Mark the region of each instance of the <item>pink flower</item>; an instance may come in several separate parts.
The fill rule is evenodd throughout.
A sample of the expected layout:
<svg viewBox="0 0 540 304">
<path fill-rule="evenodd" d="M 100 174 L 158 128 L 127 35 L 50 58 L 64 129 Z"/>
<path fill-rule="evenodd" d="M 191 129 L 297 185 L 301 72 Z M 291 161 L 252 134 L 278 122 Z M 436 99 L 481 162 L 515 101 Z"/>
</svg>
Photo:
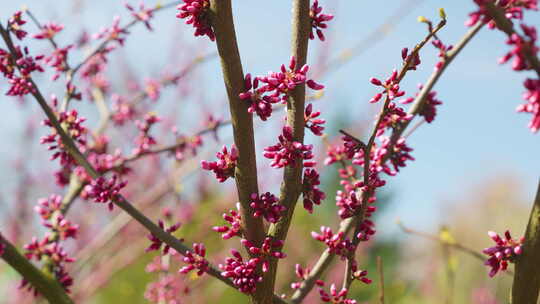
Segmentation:
<svg viewBox="0 0 540 304">
<path fill-rule="evenodd" d="M 147 236 L 150 241 L 151 241 L 151 245 L 144 250 L 147 252 L 156 250 L 160 250 L 160 249 L 163 243 L 159 238 L 152 233 Z M 164 222 L 161 220 L 158 221 L 158 226 L 163 230 L 168 233 L 171 234 L 179 229 L 181 225 L 181 223 L 177 223 L 165 229 Z M 164 255 L 168 253 L 170 248 L 170 246 L 166 244 L 163 249 L 163 253 Z M 182 241 L 184 240 L 179 240 Z"/>
<path fill-rule="evenodd" d="M 324 302 L 328 302 L 336 304 L 356 304 L 357 302 L 356 300 L 352 299 L 346 299 L 348 291 L 346 288 L 342 288 L 338 293 L 338 291 L 335 285 L 336 284 L 332 284 L 330 288 L 330 294 L 329 294 L 323 290 L 325 289 L 319 288 L 319 292 L 321 300 Z"/>
<path fill-rule="evenodd" d="M 161 84 L 159 81 L 152 79 L 146 79 L 145 82 L 144 90 L 146 94 L 150 100 L 154 101 L 158 100 L 160 96 Z"/>
<path fill-rule="evenodd" d="M 55 69 L 56 73 L 53 75 L 52 80 L 55 80 L 59 78 L 61 72 L 64 72 L 68 70 L 67 60 L 69 51 L 74 45 L 68 45 L 67 47 L 61 48 L 56 48 L 51 55 L 44 58 L 44 62 Z"/>
<path fill-rule="evenodd" d="M 322 126 L 326 121 L 322 119 L 316 117 L 320 116 L 320 111 L 313 112 L 313 108 L 311 103 L 306 107 L 304 117 L 305 123 L 305 127 L 311 130 L 314 135 L 321 136 L 323 135 L 322 131 L 324 130 L 324 127 Z"/>
<path fill-rule="evenodd" d="M 153 282 L 148 284 L 144 296 L 148 301 L 155 303 L 178 304 L 183 303 L 187 294 L 189 294 L 190 290 L 183 281 L 176 276 L 171 274 L 161 275 L 157 282 Z"/>
<path fill-rule="evenodd" d="M 114 94 L 110 97 L 113 103 L 112 108 L 112 119 L 115 124 L 120 126 L 124 124 L 128 121 L 133 120 L 136 114 L 135 108 L 131 104 L 127 102 L 126 98 L 117 94 Z"/>
<path fill-rule="evenodd" d="M 83 125 L 86 119 L 78 116 L 78 112 L 74 109 L 68 112 L 60 112 L 58 115 L 58 122 L 63 125 L 65 131 L 79 147 L 83 152 L 86 148 L 87 141 L 86 140 L 87 130 Z M 42 123 L 42 124 L 51 128 L 51 134 L 44 136 L 40 139 L 40 144 L 49 144 L 48 150 L 57 150 L 51 157 L 52 160 L 59 158 L 62 167 L 70 168 L 76 165 L 75 161 L 67 150 L 65 149 L 64 144 L 60 136 L 54 128 L 51 122 L 46 118 Z"/>
<path fill-rule="evenodd" d="M 125 36 L 129 33 L 126 29 L 120 27 L 120 17 L 116 15 L 113 19 L 113 23 L 110 27 L 106 28 L 102 28 L 99 33 L 95 34 L 93 37 L 95 39 L 104 39 L 110 41 L 117 41 L 119 45 L 123 46 L 125 40 Z"/>
<path fill-rule="evenodd" d="M 338 255 L 343 259 L 344 259 L 352 252 L 356 249 L 352 242 L 345 236 L 344 232 L 339 232 L 335 235 L 330 228 L 325 226 L 321 226 L 320 230 L 321 234 L 314 232 L 311 233 L 312 237 L 317 240 L 325 243 L 329 250 L 329 252 Z"/>
<path fill-rule="evenodd" d="M 370 101 L 370 103 L 375 103 L 379 101 L 383 95 L 383 94 L 387 94 L 389 99 L 392 100 L 405 94 L 405 92 L 400 90 L 397 70 L 393 70 L 392 74 L 387 78 L 384 82 L 378 79 L 373 77 L 369 80 L 373 85 L 383 87 L 384 90 L 381 92 L 376 94 Z"/>
<path fill-rule="evenodd" d="M 318 37 L 322 41 L 326 40 L 322 30 L 327 28 L 326 22 L 331 20 L 335 17 L 333 15 L 327 14 L 322 13 L 322 8 L 323 7 L 319 6 L 318 0 L 314 0 L 314 1 L 310 9 L 311 28 L 310 37 L 311 40 L 315 39 L 314 32 L 315 31 Z"/>
<path fill-rule="evenodd" d="M 250 105 L 247 112 L 257 114 L 261 119 L 261 120 L 265 121 L 271 116 L 272 110 L 272 104 L 279 102 L 280 98 L 267 95 L 262 95 L 266 92 L 264 88 L 259 88 L 259 79 L 256 77 L 252 79 L 251 74 L 247 73 L 245 77 L 245 85 L 246 91 L 239 94 L 239 97 L 243 100 L 247 101 Z"/>
<path fill-rule="evenodd" d="M 357 262 L 354 259 L 351 265 L 351 269 L 352 277 L 356 280 L 358 280 L 366 284 L 370 284 L 372 281 L 371 279 L 367 278 L 367 276 L 368 272 L 365 270 L 360 270 L 359 271 Z"/>
<path fill-rule="evenodd" d="M 15 34 L 17 38 L 17 39 L 22 40 L 25 36 L 26 38 L 27 32 L 23 30 L 22 31 L 22 26 L 27 22 L 22 19 L 22 11 L 17 11 L 8 21 L 8 30 Z"/>
<path fill-rule="evenodd" d="M 529 113 L 532 114 L 532 118 L 528 125 L 532 132 L 537 132 L 540 128 L 540 79 L 531 79 L 529 78 L 525 80 L 524 85 L 527 90 L 527 92 L 523 94 L 523 97 L 528 103 L 519 105 L 516 110 L 519 112 Z"/>
<path fill-rule="evenodd" d="M 225 213 L 223 214 L 223 218 L 230 226 L 230 227 L 226 225 L 222 226 L 214 226 L 212 229 L 217 232 L 221 233 L 223 239 L 229 239 L 235 236 L 242 236 L 242 231 L 240 209 L 240 205 L 238 202 L 236 205 L 237 210 L 229 210 L 229 214 Z"/>
<path fill-rule="evenodd" d="M 278 259 L 282 259 L 286 257 L 286 254 L 280 251 L 280 249 L 283 245 L 283 241 L 279 240 L 274 240 L 270 237 L 266 237 L 261 246 L 257 247 L 249 241 L 244 239 L 241 240 L 242 245 L 246 247 L 248 251 L 259 259 L 257 263 L 261 263 L 263 272 L 267 272 L 269 268 L 269 258 L 273 257 Z"/>
<path fill-rule="evenodd" d="M 230 279 L 231 279 L 234 284 L 241 292 L 249 294 L 254 292 L 258 283 L 262 281 L 262 277 L 257 273 L 257 267 L 260 262 L 260 258 L 252 258 L 246 261 L 245 262 L 238 251 L 232 249 L 231 252 L 234 258 L 227 257 L 224 264 L 219 264 L 219 268 L 222 270 L 221 275 Z"/>
<path fill-rule="evenodd" d="M 504 239 L 499 236 L 496 232 L 491 231 L 487 232 L 490 237 L 496 244 L 495 246 L 483 249 L 483 253 L 490 257 L 483 263 L 491 268 L 489 275 L 491 277 L 495 276 L 498 272 L 506 270 L 509 262 L 513 263 L 517 255 L 520 255 L 522 252 L 522 246 L 524 241 L 523 237 L 518 240 L 513 240 L 508 229 L 504 235 Z"/>
<path fill-rule="evenodd" d="M 114 205 L 114 201 L 118 200 L 120 196 L 120 190 L 127 185 L 127 181 L 118 182 L 118 176 L 113 174 L 113 177 L 109 180 L 102 176 L 98 177 L 99 178 L 93 180 L 90 184 L 86 185 L 84 189 L 86 197 L 91 198 L 97 203 L 101 203 L 108 204 L 109 210 L 112 210 Z"/>
<path fill-rule="evenodd" d="M 183 261 L 189 265 L 183 267 L 178 271 L 183 274 L 186 274 L 195 269 L 197 269 L 197 276 L 201 276 L 207 271 L 209 266 L 209 262 L 205 259 L 206 253 L 206 249 L 203 243 L 193 243 L 193 252 L 189 251 L 186 252 Z"/>
<path fill-rule="evenodd" d="M 324 86 L 319 84 L 312 80 L 307 78 L 307 74 L 309 67 L 307 64 L 298 69 L 296 59 L 293 55 L 290 60 L 288 68 L 283 64 L 281 66 L 280 72 L 269 72 L 267 76 L 262 77 L 258 77 L 259 81 L 266 84 L 259 90 L 266 92 L 271 93 L 270 98 L 280 98 L 285 103 L 286 103 L 291 91 L 294 90 L 297 86 L 305 83 L 308 87 L 314 90 L 320 90 L 324 88 Z"/>
<path fill-rule="evenodd" d="M 57 24 L 53 22 L 48 22 L 41 27 L 41 32 L 37 33 L 38 34 L 33 35 L 33 38 L 38 39 L 52 39 L 58 33 L 63 30 L 64 26 L 60 24 Z"/>
<path fill-rule="evenodd" d="M 251 200 L 250 207 L 254 210 L 253 216 L 258 217 L 263 216 L 268 222 L 273 223 L 278 222 L 281 217 L 281 213 L 285 211 L 286 207 L 278 203 L 278 198 L 269 192 L 267 192 L 260 195 L 253 193 L 251 196 Z"/>
<path fill-rule="evenodd" d="M 325 193 L 318 188 L 318 185 L 320 185 L 320 181 L 318 172 L 314 168 L 309 168 L 304 171 L 302 194 L 303 192 L 303 206 L 309 213 L 313 213 L 313 205 L 320 205 L 321 203 L 326 197 Z"/>
<path fill-rule="evenodd" d="M 138 120 L 134 122 L 139 130 L 139 134 L 137 136 L 135 140 L 137 147 L 133 150 L 133 154 L 137 155 L 149 152 L 150 148 L 157 143 L 154 137 L 149 134 L 149 132 L 152 126 L 162 120 L 153 113 L 149 113 L 144 116 L 144 121 Z"/>
<path fill-rule="evenodd" d="M 149 21 L 153 18 L 153 9 L 147 8 L 145 8 L 144 2 L 141 1 L 139 5 L 139 9 L 137 12 L 134 7 L 128 3 L 125 4 L 125 7 L 130 11 L 132 16 L 138 20 L 144 23 L 147 29 L 151 31 L 153 30 L 151 25 Z"/>
<path fill-rule="evenodd" d="M 180 12 L 176 16 L 177 18 L 186 19 L 185 24 L 191 24 L 195 29 L 194 36 L 207 36 L 211 41 L 215 41 L 215 35 L 210 23 L 210 20 L 208 12 L 209 11 L 210 3 L 208 0 L 184 0 L 184 3 L 177 6 L 177 8 Z"/>
<path fill-rule="evenodd" d="M 311 270 L 310 268 L 305 268 L 305 269 L 300 266 L 300 264 L 296 264 L 295 267 L 295 275 L 302 280 L 299 282 L 295 282 L 291 283 L 291 288 L 294 289 L 299 289 L 301 286 L 303 281 L 306 280 Z M 318 286 L 324 286 L 324 282 L 321 280 L 316 280 L 315 283 Z"/>
<path fill-rule="evenodd" d="M 514 58 L 512 65 L 512 69 L 516 71 L 530 70 L 532 67 L 529 63 L 524 52 L 524 48 L 530 48 L 533 54 L 536 54 L 540 49 L 535 44 L 538 37 L 536 29 L 534 27 L 521 24 L 522 31 L 528 39 L 519 35 L 515 33 L 510 36 L 507 40 L 506 44 L 513 46 L 513 49 L 501 58 L 499 59 L 499 63 L 503 64 L 507 62 L 512 58 Z"/>
<path fill-rule="evenodd" d="M 205 170 L 213 171 L 217 178 L 219 182 L 224 182 L 230 177 L 234 178 L 235 171 L 236 165 L 238 158 L 238 151 L 233 143 L 230 153 L 224 145 L 222 151 L 216 153 L 218 161 L 214 162 L 210 162 L 203 160 L 201 162 L 201 167 Z"/>
<path fill-rule="evenodd" d="M 267 147 L 265 149 L 264 157 L 272 159 L 271 166 L 275 168 L 282 168 L 286 166 L 293 166 L 299 160 L 309 160 L 313 158 L 312 149 L 312 145 L 305 145 L 293 139 L 292 130 L 291 126 L 284 126 L 282 133 L 278 138 L 279 142 L 275 145 Z M 311 167 L 315 163 L 308 161 L 304 163 L 304 167 Z"/>
</svg>

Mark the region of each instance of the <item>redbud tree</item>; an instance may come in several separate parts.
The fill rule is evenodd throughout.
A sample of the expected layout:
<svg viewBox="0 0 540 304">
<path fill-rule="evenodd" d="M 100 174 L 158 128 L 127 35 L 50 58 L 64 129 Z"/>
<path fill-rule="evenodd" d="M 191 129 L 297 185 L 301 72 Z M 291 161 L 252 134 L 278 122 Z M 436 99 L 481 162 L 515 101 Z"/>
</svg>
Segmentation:
<svg viewBox="0 0 540 304">
<path fill-rule="evenodd" d="M 84 276 L 83 267 L 116 234 L 126 233 L 124 246 L 136 244 L 130 252 L 157 254 L 147 265 L 146 271 L 157 274 L 157 280 L 148 284 L 145 294 L 147 300 L 158 303 L 200 302 L 204 297 L 200 281 L 186 280 L 185 276 L 206 278 L 203 284 L 214 281 L 248 296 L 253 303 L 303 303 L 309 299 L 329 303 L 358 303 L 348 292 L 353 284 L 363 286 L 372 283 L 378 275 L 361 268 L 362 261 L 372 257 L 359 254 L 359 249 L 376 235 L 376 215 L 380 195 L 389 180 L 416 159 L 407 138 L 419 125 L 415 121 L 429 125 L 437 122 L 437 113 L 445 107 L 433 89 L 447 68 L 476 35 L 482 29 L 504 32 L 508 51 L 498 62 L 511 64 L 511 70 L 529 72 L 523 82 L 523 101 L 516 109 L 530 117 L 528 128 L 535 133 L 540 129 L 540 62 L 538 58 L 537 29 L 526 22 L 525 11 L 538 11 L 537 0 L 473 0 L 478 9 L 470 13 L 462 38 L 455 42 L 442 41 L 438 35 L 449 21 L 441 8 L 437 22 L 422 17 L 418 20 L 427 25 L 426 33 L 417 33 L 418 43 L 395 51 L 396 70 L 384 71 L 387 77 L 366 79 L 377 89 L 376 94 L 366 101 L 380 106 L 373 124 L 362 130 L 351 128 L 333 134 L 325 132 L 326 119 L 316 106 L 323 90 L 333 90 L 318 79 L 325 71 L 315 63 L 308 66 L 308 44 L 327 44 L 327 29 L 336 18 L 324 7 L 332 1 L 292 0 L 291 56 L 267 73 L 259 75 L 243 69 L 241 51 L 238 47 L 231 0 L 183 0 L 152 7 L 126 4 L 132 19 L 126 22 L 118 17 L 93 35 L 83 33 L 77 41 L 63 41 L 61 34 L 65 27 L 60 20 L 44 22 L 28 8 L 13 13 L 9 19 L 0 21 L 0 69 L 5 96 L 38 105 L 41 127 L 49 133 L 37 141 L 48 154 L 35 156 L 51 162 L 56 171 L 46 179 L 54 180 L 56 192 L 43 192 L 33 208 L 43 227 L 21 246 L 16 246 L 10 239 L 14 231 L 0 231 L 0 257 L 21 275 L 20 288 L 51 303 L 85 302 L 89 297 Z M 210 40 L 217 53 L 204 56 L 192 55 L 182 69 L 145 80 L 143 85 L 130 85 L 123 91 L 111 84 L 106 72 L 111 63 L 111 54 L 121 50 L 134 25 L 141 24 L 153 32 L 158 12 L 176 8 L 177 26 L 190 28 L 194 39 Z M 230 121 L 211 114 L 200 118 L 204 127 L 192 134 L 182 133 L 164 110 L 161 114 L 157 105 L 166 87 L 178 87 L 181 92 L 185 81 L 199 63 L 215 56 L 219 57 Z M 482 251 L 490 278 L 504 271 L 514 263 L 511 303 L 536 303 L 540 286 L 538 267 L 540 263 L 540 199 L 537 194 L 524 237 L 514 238 L 508 230 L 501 234 L 489 231 L 493 246 Z M 222 183 L 235 184 L 236 192 L 221 220 L 213 222 L 206 215 L 217 211 L 195 203 L 180 219 L 175 211 L 164 207 L 156 213 L 151 204 L 165 195 L 160 188 L 148 190 L 148 197 L 139 189 L 163 179 L 165 186 L 182 171 L 188 170 L 191 159 L 197 163 L 194 168 Z M 295 228 L 293 215 L 298 212 L 317 213 L 323 204 L 335 204 L 340 225 L 335 226 L 330 222 L 302 238 L 302 242 L 320 242 L 324 248 L 313 263 L 290 260 L 286 249 L 303 244 L 288 244 L 288 233 Z M 207 136 L 218 138 L 218 128 L 231 135 L 233 140 L 209 156 L 200 153 Z M 413 93 L 401 88 L 408 75 L 421 68 L 433 69 L 431 76 Z M 324 193 L 320 169 L 324 165 L 339 173 L 340 189 L 335 193 Z M 268 135 L 256 131 L 255 123 L 268 123 L 271 119 L 281 120 L 280 127 L 272 129 L 271 143 L 262 150 L 258 150 L 254 142 Z M 118 214 L 113 221 L 85 220 L 84 216 L 70 216 L 77 207 L 88 215 L 99 209 Z M 273 193 L 261 187 L 266 172 L 282 173 L 279 192 Z M 439 55 L 435 67 L 423 67 L 422 49 L 435 47 Z M 228 256 L 212 254 L 213 244 L 204 244 L 208 234 L 213 234 L 227 249 Z M 97 109 L 99 122 L 93 127 L 80 113 L 85 104 Z M 186 233 L 184 227 L 197 219 L 203 231 Z M 51 83 L 62 86 L 63 96 L 55 96 L 47 92 Z M 332 280 L 325 275 L 332 268 L 342 272 L 341 281 Z M 170 173 L 164 173 L 161 158 L 173 159 Z M 33 39 L 47 46 L 46 51 L 28 45 Z M 323 156 L 313 146 L 319 142 L 326 142 Z M 85 50 L 82 60 L 72 60 L 73 53 Z M 95 285 L 110 273 L 92 277 Z M 153 167 L 150 171 L 137 164 L 143 160 Z M 39 78 L 42 73 L 53 73 L 50 79 Z M 277 269 L 285 263 L 293 263 L 294 267 Z M 204 90 L 201 83 L 194 89 Z"/>
</svg>

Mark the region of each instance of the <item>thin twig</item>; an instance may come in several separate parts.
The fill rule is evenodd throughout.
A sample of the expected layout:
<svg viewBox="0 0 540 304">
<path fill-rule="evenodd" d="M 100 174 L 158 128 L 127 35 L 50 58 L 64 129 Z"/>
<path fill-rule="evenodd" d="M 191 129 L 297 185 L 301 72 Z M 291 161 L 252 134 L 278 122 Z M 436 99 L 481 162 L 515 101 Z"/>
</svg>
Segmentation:
<svg viewBox="0 0 540 304">
<path fill-rule="evenodd" d="M 380 304 L 384 304 L 385 302 L 384 282 L 383 262 L 383 261 L 380 255 L 377 258 L 377 268 L 379 276 L 379 302 Z"/>
<path fill-rule="evenodd" d="M 398 226 L 402 229 L 402 231 L 408 234 L 419 236 L 424 238 L 444 244 L 452 248 L 463 252 L 483 262 L 486 260 L 486 256 L 477 251 L 473 249 L 456 242 L 452 242 L 439 236 L 411 229 L 405 226 L 400 222 L 398 222 Z M 504 272 L 508 275 L 513 275 L 513 271 L 507 270 Z"/>
</svg>

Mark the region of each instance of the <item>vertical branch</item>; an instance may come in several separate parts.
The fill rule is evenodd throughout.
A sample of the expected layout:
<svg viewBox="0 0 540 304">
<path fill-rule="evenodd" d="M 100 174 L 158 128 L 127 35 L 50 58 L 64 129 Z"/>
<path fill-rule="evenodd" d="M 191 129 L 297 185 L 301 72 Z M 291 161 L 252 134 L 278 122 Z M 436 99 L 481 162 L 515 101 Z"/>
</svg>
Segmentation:
<svg viewBox="0 0 540 304">
<path fill-rule="evenodd" d="M 512 304 L 521 304 L 536 303 L 538 299 L 540 286 L 540 212 L 540 181 L 526 230 L 523 248 L 523 252 L 516 260 L 514 279 L 512 289 Z"/>
<path fill-rule="evenodd" d="M 290 224 L 294 211 L 296 203 L 302 190 L 302 173 L 303 165 L 302 160 L 296 160 L 295 165 L 285 167 L 283 179 L 281 186 L 280 203 L 287 208 L 283 217 L 276 224 L 272 224 L 269 229 L 268 234 L 275 239 L 285 241 Z M 309 35 L 311 27 L 310 20 L 310 0 L 293 0 L 292 31 L 292 55 L 296 60 L 296 67 L 299 68 L 306 64 L 308 47 Z M 305 84 L 297 86 L 291 93 L 290 97 L 287 104 L 287 123 L 291 127 L 294 141 L 304 143 L 304 134 L 305 124 L 304 117 L 305 95 Z M 270 290 L 274 290 L 276 272 L 278 261 L 275 257 L 270 260 L 270 268 L 265 279 L 269 281 L 268 286 Z"/>
<path fill-rule="evenodd" d="M 51 303 L 68 304 L 74 303 L 66 293 L 62 286 L 52 277 L 46 275 L 38 269 L 23 256 L 20 254 L 14 246 L 0 235 L 0 247 L 4 247 L 3 252 L 0 256 L 3 259 L 13 268 L 41 294 Z"/>
<path fill-rule="evenodd" d="M 245 237 L 256 244 L 260 244 L 265 237 L 262 219 L 253 217 L 250 205 L 250 194 L 258 193 L 258 189 L 254 133 L 252 116 L 248 111 L 248 104 L 239 98 L 239 94 L 245 90 L 244 78 L 240 56 L 238 48 L 232 13 L 231 0 L 211 0 L 212 21 L 226 89 L 229 101 L 231 117 L 233 128 L 234 141 L 238 150 L 239 156 L 235 174 L 235 179 L 241 208 Z"/>
</svg>

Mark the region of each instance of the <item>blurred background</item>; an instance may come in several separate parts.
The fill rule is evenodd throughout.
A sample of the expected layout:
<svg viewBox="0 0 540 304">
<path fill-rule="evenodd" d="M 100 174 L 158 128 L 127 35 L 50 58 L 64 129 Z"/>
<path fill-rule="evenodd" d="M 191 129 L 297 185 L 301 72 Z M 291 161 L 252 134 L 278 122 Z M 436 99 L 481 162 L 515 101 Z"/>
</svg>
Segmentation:
<svg viewBox="0 0 540 304">
<path fill-rule="evenodd" d="M 526 75 L 497 64 L 497 59 L 506 53 L 505 36 L 500 32 L 483 29 L 450 66 L 436 86 L 437 96 L 443 102 L 433 123 L 422 125 L 409 139 L 415 159 L 395 177 L 388 179 L 376 218 L 378 236 L 359 250 L 358 261 L 377 282 L 376 256 L 383 257 L 387 303 L 505 303 L 512 278 L 504 273 L 490 280 L 481 260 L 413 233 L 404 233 L 397 221 L 409 228 L 456 241 L 479 252 L 491 243 L 486 231 L 511 229 L 515 237 L 522 236 L 538 181 L 540 140 L 526 128 L 530 115 L 514 113 L 520 102 Z M 315 145 L 322 163 L 325 144 L 336 142 L 340 127 L 365 139 L 380 105 L 367 103 L 377 89 L 367 81 L 371 77 L 384 78 L 401 65 L 401 48 L 414 46 L 426 36 L 426 25 L 416 21 L 420 15 L 437 22 L 439 7 L 446 9 L 448 23 L 438 35 L 445 44 L 455 44 L 467 30 L 464 24 L 468 14 L 477 8 L 472 1 L 412 0 L 361 1 L 321 1 L 326 12 L 335 16 L 326 32 L 327 42 L 311 41 L 308 60 L 313 78 L 327 87 L 314 105 L 327 121 L 324 140 L 309 134 L 305 141 Z M 124 46 L 111 53 L 106 74 L 110 92 L 105 99 L 111 103 L 113 93 L 127 97 L 144 87 L 146 79 L 156 79 L 182 70 L 198 56 L 206 56 L 176 86 L 163 88 L 158 101 L 145 100 L 140 111 L 153 111 L 164 120 L 153 130 L 162 145 L 175 140 L 170 127 L 176 127 L 181 134 L 192 135 L 203 128 L 208 116 L 226 120 L 229 116 L 219 62 L 213 55 L 216 46 L 205 38 L 193 38 L 191 28 L 175 17 L 177 11 L 173 8 L 158 12 L 151 21 L 154 31 L 149 31 L 141 24 L 132 27 Z M 208 228 L 221 222 L 221 214 L 234 206 L 236 195 L 232 181 L 220 184 L 206 172 L 197 169 L 201 159 L 211 160 L 220 146 L 231 143 L 231 128 L 223 125 L 215 136 L 207 136 L 197 155 L 179 162 L 165 155 L 143 159 L 134 165 L 137 176 L 130 180 L 125 194 L 154 219 L 160 219 L 163 208 L 168 208 L 182 225 L 177 235 L 189 241 L 204 241 L 213 262 L 221 261 L 235 241 L 218 242 L 219 236 Z M 144 271 L 156 254 L 145 254 L 143 250 L 149 243 L 136 223 L 131 223 L 117 210 L 110 213 L 100 206 L 80 200 L 68 216 L 85 229 L 78 241 L 65 246 L 78 258 L 72 269 L 76 283 L 73 292 L 82 303 L 147 303 L 151 282 L 167 280 L 167 275 Z M 4 96 L 1 105 L 0 136 L 4 138 L 0 155 L 0 231 L 20 246 L 43 233 L 38 215 L 31 210 L 39 198 L 62 192 L 51 177 L 58 164 L 49 162 L 50 154 L 38 139 L 50 131 L 39 124 L 44 117 L 32 99 L 20 100 Z M 256 1 L 234 0 L 235 21 L 244 71 L 261 76 L 287 62 L 290 55 L 290 1 Z M 91 35 L 111 24 L 115 15 L 121 16 L 121 25 L 132 20 L 122 1 L 31 0 L 0 2 L 0 19 L 3 23 L 25 4 L 41 22 L 56 21 L 66 27 L 55 39 L 62 45 L 73 43 L 85 32 Z M 312 265 L 323 248 L 309 237 L 321 224 L 337 228 L 334 197 L 339 182 L 335 167 L 320 168 L 327 199 L 312 216 L 298 207 L 286 252 L 289 256 L 280 267 L 280 291 L 290 295 L 289 283 L 295 280 L 293 264 Z M 185 303 L 243 303 L 247 298 L 211 280 L 177 276 L 173 290 L 185 293 Z M 438 59 L 436 49 L 429 45 L 421 51 L 422 63 L 419 70 L 408 73 L 402 85 L 409 96 L 417 92 L 417 85 L 426 81 Z M 0 303 L 22 303 L 35 301 L 27 293 L 17 290 L 18 275 L 0 263 L 0 294 L 10 295 L 0 299 Z M 273 143 L 282 121 L 275 113 L 267 124 L 256 119 L 258 151 Z M 277 193 L 281 171 L 268 169 L 269 160 L 258 157 L 261 190 Z M 111 142 L 127 154 L 133 147 L 131 142 L 136 134 L 134 124 L 108 130 Z M 98 124 L 99 117 L 94 103 L 84 96 L 82 102 L 73 102 L 91 129 Z M 355 284 L 351 295 L 360 302 L 376 303 L 378 289 L 376 282 L 370 285 Z M 44 94 L 63 96 L 62 81 L 52 82 L 48 73 L 37 79 Z M 77 49 L 69 59 L 71 63 L 78 63 L 96 42 L 90 41 L 91 47 Z M 35 53 L 51 51 L 46 41 L 32 41 L 29 45 Z M 328 282 L 341 280 L 341 267 L 336 265 L 328 275 Z M 529 24 L 540 25 L 538 14 L 525 15 Z M 314 291 L 306 303 L 318 303 L 318 292 Z M 30 33 L 38 31 L 29 21 L 26 27 Z M 148 8 L 156 5 L 156 1 L 143 1 Z"/>
</svg>

